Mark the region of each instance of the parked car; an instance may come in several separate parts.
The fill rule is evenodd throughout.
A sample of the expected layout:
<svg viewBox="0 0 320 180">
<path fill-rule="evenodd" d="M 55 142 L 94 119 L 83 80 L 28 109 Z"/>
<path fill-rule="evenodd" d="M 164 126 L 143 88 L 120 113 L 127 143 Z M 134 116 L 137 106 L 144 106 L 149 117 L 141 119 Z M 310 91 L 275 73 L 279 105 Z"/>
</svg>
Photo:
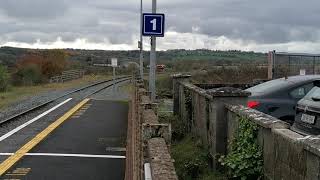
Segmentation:
<svg viewBox="0 0 320 180">
<path fill-rule="evenodd" d="M 307 95 L 298 102 L 296 109 L 296 114 L 294 123 L 291 129 L 301 134 L 306 135 L 320 135 L 320 86 L 319 84 L 312 88 L 312 89 Z"/>
<path fill-rule="evenodd" d="M 275 117 L 285 121 L 293 125 L 295 115 L 295 111 L 297 102 L 302 98 L 315 86 L 315 82 L 318 82 L 320 79 L 320 75 L 307 75 L 305 76 L 294 76 L 272 80 L 247 89 L 247 91 L 251 92 L 247 105 L 251 108 L 257 109 L 257 110 Z"/>
</svg>

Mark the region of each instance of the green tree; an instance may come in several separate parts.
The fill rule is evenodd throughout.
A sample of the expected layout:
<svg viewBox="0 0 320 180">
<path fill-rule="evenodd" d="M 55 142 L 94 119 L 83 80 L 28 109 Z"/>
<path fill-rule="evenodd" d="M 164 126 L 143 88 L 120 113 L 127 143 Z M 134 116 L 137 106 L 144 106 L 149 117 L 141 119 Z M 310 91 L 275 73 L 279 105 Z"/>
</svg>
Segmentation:
<svg viewBox="0 0 320 180">
<path fill-rule="evenodd" d="M 2 65 L 0 65 L 0 90 L 1 92 L 6 91 L 7 91 L 10 83 L 9 84 L 9 79 L 10 79 L 9 75 L 7 71 L 7 68 Z"/>
<path fill-rule="evenodd" d="M 18 70 L 14 75 L 14 83 L 17 85 L 33 85 L 41 83 L 43 81 L 43 77 L 40 70 L 39 66 L 38 66 L 34 64 L 27 64 L 27 65 L 19 69 Z"/>
</svg>

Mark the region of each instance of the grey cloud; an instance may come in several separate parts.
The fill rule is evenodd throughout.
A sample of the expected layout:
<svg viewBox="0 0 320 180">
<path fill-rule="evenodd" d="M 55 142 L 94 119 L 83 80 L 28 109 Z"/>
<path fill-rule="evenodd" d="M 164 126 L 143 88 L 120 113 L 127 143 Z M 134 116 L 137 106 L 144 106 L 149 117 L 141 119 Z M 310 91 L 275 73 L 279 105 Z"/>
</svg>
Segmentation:
<svg viewBox="0 0 320 180">
<path fill-rule="evenodd" d="M 165 12 L 167 19 L 166 26 L 167 30 L 172 30 L 182 33 L 193 33 L 194 27 L 198 28 L 198 33 L 204 34 L 210 36 L 225 36 L 231 39 L 236 39 L 244 41 L 254 41 L 258 43 L 284 43 L 294 41 L 308 41 L 315 42 L 320 41 L 320 25 L 317 20 L 320 19 L 319 7 L 320 3 L 318 0 L 310 0 L 307 2 L 299 0 L 271 0 L 267 1 L 259 0 L 201 0 L 197 1 L 191 0 L 162 0 L 158 2 L 158 12 Z M 16 41 L 29 43 L 39 39 L 44 42 L 56 41 L 57 37 L 61 37 L 65 41 L 73 41 L 79 38 L 85 38 L 92 42 L 102 42 L 107 39 L 114 44 L 132 43 L 132 37 L 139 34 L 139 0 L 121 0 L 117 1 L 95 0 L 6 0 L 0 0 L 0 25 L 1 41 Z M 149 13 L 151 5 L 149 1 L 144 0 L 145 11 Z M 13 19 L 9 22 L 5 17 Z"/>
<path fill-rule="evenodd" d="M 63 0 L 10 0 L 4 0 L 0 1 L 0 8 L 3 9 L 8 16 L 20 19 L 29 19 L 27 18 L 36 19 L 43 19 L 56 17 L 61 16 L 63 16 L 63 14 L 68 8 L 68 3 Z"/>
<path fill-rule="evenodd" d="M 282 0 L 278 1 L 274 0 L 267 1 L 257 0 L 233 0 L 221 1 L 203 0 L 196 3 L 188 2 L 184 3 L 179 6 L 166 5 L 166 12 L 168 12 L 168 19 L 173 18 L 169 22 L 180 32 L 191 32 L 192 26 L 197 26 L 200 28 L 200 32 L 212 36 L 219 36 L 223 35 L 233 39 L 253 40 L 262 43 L 283 43 L 291 41 L 319 41 L 318 35 L 320 26 L 316 20 L 320 18 L 318 11 L 318 6 L 320 2 L 313 0 L 307 2 L 295 0 Z M 289 32 L 297 31 L 299 35 L 297 36 Z M 172 14 L 169 12 L 175 12 Z"/>
</svg>

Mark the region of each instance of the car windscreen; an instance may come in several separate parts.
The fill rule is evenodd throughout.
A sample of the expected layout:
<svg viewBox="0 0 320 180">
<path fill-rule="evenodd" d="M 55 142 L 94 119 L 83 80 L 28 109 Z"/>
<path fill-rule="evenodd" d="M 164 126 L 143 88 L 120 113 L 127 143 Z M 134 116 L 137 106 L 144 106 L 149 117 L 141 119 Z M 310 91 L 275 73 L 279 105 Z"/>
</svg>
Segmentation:
<svg viewBox="0 0 320 180">
<path fill-rule="evenodd" d="M 312 100 L 310 99 L 315 98 L 320 99 L 320 87 L 315 86 L 315 87 L 312 88 L 309 92 L 304 98 L 305 99 L 307 99 Z"/>
<path fill-rule="evenodd" d="M 288 83 L 287 81 L 280 79 L 276 79 L 278 80 L 272 80 L 258 85 L 247 89 L 247 91 L 250 91 L 252 93 L 266 93 L 266 91 L 268 92 L 275 91 L 282 88 L 283 87 L 285 87 Z"/>
</svg>

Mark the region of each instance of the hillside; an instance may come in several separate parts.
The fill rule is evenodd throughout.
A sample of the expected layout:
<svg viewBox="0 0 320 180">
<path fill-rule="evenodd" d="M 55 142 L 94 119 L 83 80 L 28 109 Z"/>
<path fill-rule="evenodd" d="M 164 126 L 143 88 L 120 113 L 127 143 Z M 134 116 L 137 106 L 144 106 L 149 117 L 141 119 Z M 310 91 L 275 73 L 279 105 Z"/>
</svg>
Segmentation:
<svg viewBox="0 0 320 180">
<path fill-rule="evenodd" d="M 233 51 L 216 51 L 201 49 L 197 50 L 177 50 L 159 51 L 157 54 L 158 62 L 162 63 L 185 60 L 200 60 L 209 61 L 214 64 L 226 64 L 249 63 L 255 62 L 260 63 L 266 63 L 266 54 L 260 53 L 251 52 Z M 68 53 L 70 55 L 70 59 L 83 62 L 90 61 L 97 63 L 108 63 L 112 57 L 117 57 L 121 62 L 128 61 L 138 61 L 139 57 L 139 50 L 127 51 L 115 51 L 93 50 L 66 49 L 65 49 Z M 9 47 L 0 47 L 0 63 L 9 66 L 13 66 L 18 59 L 27 52 L 42 51 L 37 49 L 28 49 Z M 145 59 L 149 59 L 149 52 L 145 52 Z"/>
</svg>

